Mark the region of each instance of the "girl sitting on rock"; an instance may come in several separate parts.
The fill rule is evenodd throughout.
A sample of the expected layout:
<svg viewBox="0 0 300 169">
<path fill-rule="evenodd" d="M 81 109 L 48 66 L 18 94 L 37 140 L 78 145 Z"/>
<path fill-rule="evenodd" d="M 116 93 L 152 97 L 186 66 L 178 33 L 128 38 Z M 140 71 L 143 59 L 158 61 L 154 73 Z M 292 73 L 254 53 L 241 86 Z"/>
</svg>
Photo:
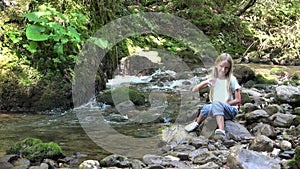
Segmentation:
<svg viewBox="0 0 300 169">
<path fill-rule="evenodd" d="M 224 120 L 230 120 L 234 118 L 238 112 L 239 107 L 239 103 L 241 102 L 240 86 L 236 78 L 232 73 L 233 61 L 230 55 L 226 53 L 223 53 L 216 59 L 214 65 L 211 77 L 193 87 L 192 90 L 194 92 L 201 90 L 207 87 L 210 87 L 209 98 L 212 103 L 204 105 L 200 111 L 199 115 L 195 121 L 185 126 L 185 130 L 189 132 L 196 130 L 203 121 L 207 118 L 207 120 L 202 130 L 202 134 L 206 136 L 210 136 L 213 132 L 218 135 L 226 136 L 224 124 Z"/>
</svg>

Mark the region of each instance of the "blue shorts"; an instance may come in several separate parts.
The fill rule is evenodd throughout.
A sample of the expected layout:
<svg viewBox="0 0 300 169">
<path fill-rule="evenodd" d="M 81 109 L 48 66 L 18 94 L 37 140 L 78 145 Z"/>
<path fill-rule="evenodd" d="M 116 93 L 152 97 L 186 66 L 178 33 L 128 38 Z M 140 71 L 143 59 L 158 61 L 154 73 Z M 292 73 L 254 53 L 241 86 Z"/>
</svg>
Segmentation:
<svg viewBox="0 0 300 169">
<path fill-rule="evenodd" d="M 225 117 L 223 118 L 226 120 L 231 120 L 235 117 L 238 112 L 238 108 L 236 106 L 232 106 L 228 104 L 217 101 L 214 101 L 210 104 L 208 104 L 204 105 L 200 111 L 200 115 L 201 113 L 204 117 L 213 116 L 221 115 Z"/>
</svg>

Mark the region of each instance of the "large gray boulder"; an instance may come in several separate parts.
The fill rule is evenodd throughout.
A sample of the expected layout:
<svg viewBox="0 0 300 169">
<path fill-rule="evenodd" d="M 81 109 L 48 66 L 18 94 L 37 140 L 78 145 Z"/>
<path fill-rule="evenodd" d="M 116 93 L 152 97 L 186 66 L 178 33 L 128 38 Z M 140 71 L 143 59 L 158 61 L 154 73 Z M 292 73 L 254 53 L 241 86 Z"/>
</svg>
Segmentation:
<svg viewBox="0 0 300 169">
<path fill-rule="evenodd" d="M 230 154 L 227 159 L 227 166 L 231 169 L 280 169 L 281 167 L 279 163 L 279 162 L 274 159 L 251 150 L 244 149 L 240 146 L 235 146 L 231 148 L 230 153 Z"/>
</svg>

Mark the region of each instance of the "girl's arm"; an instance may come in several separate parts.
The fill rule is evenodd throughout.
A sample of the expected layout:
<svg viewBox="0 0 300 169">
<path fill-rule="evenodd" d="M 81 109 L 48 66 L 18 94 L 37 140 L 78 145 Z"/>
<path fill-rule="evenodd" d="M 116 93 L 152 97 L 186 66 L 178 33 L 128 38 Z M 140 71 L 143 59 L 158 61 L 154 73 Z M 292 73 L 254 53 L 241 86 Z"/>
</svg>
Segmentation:
<svg viewBox="0 0 300 169">
<path fill-rule="evenodd" d="M 234 92 L 235 96 L 235 99 L 234 100 L 230 100 L 226 102 L 231 105 L 236 105 L 241 102 L 241 94 L 239 89 L 235 90 L 235 94 Z"/>
<path fill-rule="evenodd" d="M 211 81 L 212 80 L 208 79 L 204 81 L 203 81 L 200 83 L 196 85 L 192 88 L 192 92 L 196 92 L 201 90 L 209 86 L 210 83 L 211 85 Z"/>
</svg>

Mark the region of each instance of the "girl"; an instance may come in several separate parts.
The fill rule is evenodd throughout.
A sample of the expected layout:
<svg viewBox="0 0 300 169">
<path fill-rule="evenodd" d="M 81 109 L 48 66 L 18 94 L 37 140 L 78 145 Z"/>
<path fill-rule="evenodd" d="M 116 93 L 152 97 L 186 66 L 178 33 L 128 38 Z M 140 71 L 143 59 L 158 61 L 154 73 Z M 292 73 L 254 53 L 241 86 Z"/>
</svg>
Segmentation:
<svg viewBox="0 0 300 169">
<path fill-rule="evenodd" d="M 216 59 L 212 73 L 211 77 L 204 81 L 196 85 L 192 90 L 194 92 L 204 89 L 204 88 L 209 87 L 210 89 L 209 97 L 211 104 L 204 105 L 200 111 L 199 115 L 195 121 L 185 126 L 185 130 L 189 132 L 196 130 L 203 121 L 210 115 L 216 118 L 210 118 L 211 122 L 207 123 L 202 130 L 206 128 L 207 131 L 214 131 L 215 129 L 215 134 L 220 134 L 226 137 L 224 126 L 224 120 L 228 120 L 233 119 L 238 112 L 238 105 L 241 101 L 240 89 L 241 87 L 238 83 L 237 79 L 232 75 L 233 60 L 229 54 L 223 53 Z M 208 130 L 207 128 L 212 128 Z"/>
</svg>

